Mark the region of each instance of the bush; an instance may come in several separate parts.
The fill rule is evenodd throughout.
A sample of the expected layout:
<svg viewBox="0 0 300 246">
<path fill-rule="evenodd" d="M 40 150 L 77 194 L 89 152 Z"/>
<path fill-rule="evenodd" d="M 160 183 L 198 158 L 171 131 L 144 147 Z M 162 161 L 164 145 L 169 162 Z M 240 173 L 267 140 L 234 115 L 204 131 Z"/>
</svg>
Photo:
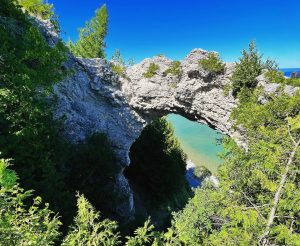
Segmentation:
<svg viewBox="0 0 300 246">
<path fill-rule="evenodd" d="M 216 75 L 224 73 L 225 69 L 225 65 L 221 60 L 219 57 L 219 55 L 215 53 L 209 53 L 208 57 L 205 59 L 199 61 L 199 65 L 204 69 L 210 72 L 211 74 Z"/>
<path fill-rule="evenodd" d="M 286 82 L 288 85 L 296 86 L 300 86 L 300 78 L 288 78 L 287 77 Z"/>
<path fill-rule="evenodd" d="M 181 73 L 181 65 L 180 61 L 174 61 L 170 64 L 172 65 L 165 71 L 164 70 L 164 74 L 165 76 L 169 74 L 179 77 L 180 77 Z"/>
<path fill-rule="evenodd" d="M 67 145 L 61 138 L 59 130 L 61 126 L 60 122 L 53 120 L 53 109 L 55 105 L 55 100 L 51 100 L 49 95 L 52 91 L 53 85 L 64 78 L 64 72 L 61 68 L 63 63 L 66 59 L 66 49 L 61 42 L 51 47 L 37 28 L 35 28 L 26 14 L 10 0 L 2 0 L 0 6 L 0 14 L 9 24 L 0 24 L 0 52 L 3 62 L 0 66 L 0 78 L 1 82 L 0 95 L 0 141 L 1 157 L 12 160 L 12 168 L 19 174 L 21 186 L 27 189 L 34 189 L 37 195 L 43 195 L 43 199 L 51 204 L 53 210 L 60 211 L 68 206 L 70 194 L 66 192 L 62 167 L 65 160 Z"/>
<path fill-rule="evenodd" d="M 89 201 L 98 209 L 102 211 L 107 216 L 111 216 L 115 215 L 115 208 L 126 195 L 122 194 L 120 190 L 116 190 L 116 185 L 115 183 L 116 177 L 121 171 L 121 167 L 118 162 L 109 142 L 105 134 L 98 133 L 100 134 L 95 134 L 89 137 L 86 142 L 73 146 L 72 152 L 70 155 L 67 166 L 69 173 L 68 178 L 66 182 L 69 190 L 74 193 L 78 191 L 86 196 Z"/>
<path fill-rule="evenodd" d="M 282 72 L 275 70 L 270 70 L 265 73 L 265 77 L 271 82 L 274 83 L 285 83 L 286 80 L 284 76 L 283 72 Z"/>
<path fill-rule="evenodd" d="M 265 75 L 268 80 L 273 83 L 285 84 L 293 86 L 300 86 L 300 78 L 285 78 L 283 72 L 282 72 L 275 70 L 269 70 L 271 71 L 267 71 Z"/>
<path fill-rule="evenodd" d="M 158 65 L 154 63 L 150 63 L 150 64 L 146 73 L 143 73 L 143 76 L 146 78 L 152 78 L 156 73 L 159 69 L 159 66 Z"/>
<path fill-rule="evenodd" d="M 114 72 L 121 77 L 125 77 L 126 75 L 126 68 L 124 66 L 117 64 L 112 63 L 111 66 L 113 72 Z"/>
<path fill-rule="evenodd" d="M 17 183 L 17 177 L 14 171 L 8 169 L 9 161 L 1 159 L 0 162 L 0 239 L 1 245 L 54 245 L 60 235 L 59 228 L 61 224 L 57 216 L 49 209 L 49 205 L 47 204 L 43 207 L 41 198 L 39 197 L 32 199 L 32 192 L 21 189 Z"/>
</svg>

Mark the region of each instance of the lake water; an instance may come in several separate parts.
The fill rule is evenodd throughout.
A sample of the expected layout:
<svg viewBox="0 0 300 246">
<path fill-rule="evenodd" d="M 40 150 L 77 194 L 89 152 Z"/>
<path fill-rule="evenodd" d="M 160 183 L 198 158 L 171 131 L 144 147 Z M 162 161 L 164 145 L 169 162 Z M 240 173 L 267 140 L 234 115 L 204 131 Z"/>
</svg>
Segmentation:
<svg viewBox="0 0 300 246">
<path fill-rule="evenodd" d="M 214 173 L 221 162 L 217 155 L 223 150 L 222 146 L 217 144 L 217 139 L 220 139 L 221 134 L 205 125 L 195 122 L 189 120 L 179 115 L 171 114 L 167 116 L 168 121 L 171 122 L 174 127 L 175 131 L 175 136 L 180 140 L 181 146 L 184 151 L 192 161 L 196 165 L 204 165 Z"/>
<path fill-rule="evenodd" d="M 205 125 L 195 122 L 190 121 L 178 115 L 171 114 L 166 118 L 171 122 L 175 129 L 175 136 L 179 139 L 182 148 L 195 165 L 203 165 L 213 172 L 215 172 L 218 166 L 221 164 L 222 160 L 219 159 L 217 155 L 223 150 L 222 146 L 217 145 L 217 141 L 221 136 L 218 132 L 212 129 Z M 290 77 L 291 73 L 296 71 L 300 71 L 300 68 L 284 68 L 280 71 L 283 71 L 285 76 Z"/>
<path fill-rule="evenodd" d="M 285 76 L 290 77 L 292 72 L 300 72 L 300 68 L 280 68 L 282 69 L 278 69 L 283 72 Z"/>
</svg>

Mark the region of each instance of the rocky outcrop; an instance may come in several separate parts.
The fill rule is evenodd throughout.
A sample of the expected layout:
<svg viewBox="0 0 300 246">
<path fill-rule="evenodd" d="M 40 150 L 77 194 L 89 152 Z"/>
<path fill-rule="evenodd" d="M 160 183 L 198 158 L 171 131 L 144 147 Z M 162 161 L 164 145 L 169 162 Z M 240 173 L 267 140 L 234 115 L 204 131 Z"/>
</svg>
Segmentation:
<svg viewBox="0 0 300 246">
<path fill-rule="evenodd" d="M 68 60 L 64 66 L 73 72 L 67 78 L 55 87 L 54 91 L 58 99 L 58 104 L 55 117 L 65 119 L 63 133 L 70 142 L 76 143 L 82 141 L 93 133 L 102 132 L 107 134 L 117 155 L 120 164 L 124 167 L 130 164 L 129 151 L 132 144 L 139 136 L 146 124 L 159 117 L 172 113 L 180 114 L 189 119 L 206 124 L 223 133 L 234 137 L 235 133 L 231 129 L 232 123 L 229 119 L 230 113 L 237 103 L 231 95 L 225 96 L 223 89 L 228 82 L 233 68 L 233 64 L 227 64 L 225 73 L 213 78 L 208 72 L 200 68 L 198 64 L 199 60 L 207 57 L 209 52 L 199 49 L 195 49 L 181 62 L 181 76 L 165 75 L 164 71 L 170 67 L 172 60 L 159 56 L 144 61 L 127 69 L 125 76 L 120 77 L 112 72 L 110 64 L 106 61 L 101 59 L 83 59 L 75 58 L 70 54 Z M 116 186 L 123 194 L 128 194 L 128 199 L 117 209 L 122 216 L 128 217 L 134 210 L 132 194 L 126 179 L 120 173 Z M 147 79 L 143 75 L 147 70 L 151 62 L 158 65 L 159 69 L 153 77 Z"/>
<path fill-rule="evenodd" d="M 233 108 L 237 105 L 237 101 L 231 94 L 225 95 L 224 87 L 229 84 L 234 67 L 233 63 L 227 63 L 223 74 L 213 75 L 199 66 L 199 60 L 207 58 L 210 52 L 199 49 L 193 49 L 180 64 L 181 71 L 180 76 L 165 73 L 173 61 L 163 56 L 158 56 L 144 60 L 140 63 L 128 68 L 123 76 L 116 75 L 112 70 L 110 63 L 102 59 L 84 59 L 76 58 L 70 54 L 68 60 L 64 65 L 71 73 L 65 80 L 55 86 L 54 91 L 58 99 L 58 104 L 54 117 L 64 118 L 63 136 L 71 142 L 76 143 L 84 140 L 93 133 L 101 132 L 106 134 L 111 142 L 120 164 L 124 167 L 130 164 L 129 151 L 132 144 L 139 136 L 144 127 L 154 119 L 172 113 L 179 114 L 191 120 L 203 123 L 219 131 L 232 137 L 241 143 L 241 138 L 239 133 L 233 130 L 230 115 Z M 115 187 L 126 197 L 116 210 L 120 217 L 127 218 L 134 212 L 133 195 L 125 177 L 121 173 L 117 177 Z M 54 44 L 59 40 L 57 35 L 48 22 L 38 21 L 38 25 L 50 45 Z M 159 68 L 152 78 L 147 78 L 143 75 L 148 69 L 151 63 L 155 63 Z M 264 86 L 267 92 L 273 93 L 277 87 L 267 83 L 263 76 L 259 80 L 260 85 Z"/>
<path fill-rule="evenodd" d="M 189 119 L 203 123 L 225 134 L 235 135 L 231 128 L 232 124 L 229 119 L 230 112 L 237 102 L 231 95 L 225 96 L 223 88 L 229 81 L 233 66 L 232 64 L 227 64 L 225 73 L 216 77 L 210 77 L 210 73 L 199 68 L 198 61 L 206 57 L 210 53 L 196 48 L 181 62 L 182 73 L 180 77 L 173 75 L 165 75 L 164 71 L 170 67 L 172 60 L 160 56 L 150 59 L 146 59 L 141 63 L 127 69 L 125 76 L 120 77 L 113 73 L 109 63 L 101 59 L 80 59 L 71 56 L 65 66 L 75 72 L 56 87 L 55 91 L 59 100 L 56 117 L 65 117 L 65 124 L 64 133 L 67 139 L 73 142 L 81 141 L 94 132 L 104 132 L 109 137 L 118 156 L 120 162 L 124 167 L 130 163 L 128 156 L 129 149 L 147 123 L 156 118 L 172 113 L 180 114 Z M 151 62 L 158 65 L 159 69 L 153 77 L 147 79 L 143 75 L 147 70 Z"/>
</svg>

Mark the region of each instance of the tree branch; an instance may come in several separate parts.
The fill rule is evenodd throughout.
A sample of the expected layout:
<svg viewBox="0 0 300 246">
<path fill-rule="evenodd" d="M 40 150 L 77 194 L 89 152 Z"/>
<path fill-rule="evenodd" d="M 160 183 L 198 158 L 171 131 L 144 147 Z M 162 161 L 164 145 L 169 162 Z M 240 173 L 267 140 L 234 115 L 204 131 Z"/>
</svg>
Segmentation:
<svg viewBox="0 0 300 246">
<path fill-rule="evenodd" d="M 295 142 L 293 150 L 290 155 L 287 163 L 285 169 L 284 173 L 283 173 L 278 187 L 275 193 L 273 201 L 273 205 L 270 212 L 265 230 L 262 236 L 259 241 L 259 244 L 264 246 L 265 245 L 269 245 L 268 234 L 269 236 L 271 226 L 272 226 L 274 221 L 276 210 L 278 205 L 282 190 L 286 181 L 289 171 L 290 167 L 292 163 L 298 148 L 300 144 L 300 139 L 296 142 Z"/>
</svg>

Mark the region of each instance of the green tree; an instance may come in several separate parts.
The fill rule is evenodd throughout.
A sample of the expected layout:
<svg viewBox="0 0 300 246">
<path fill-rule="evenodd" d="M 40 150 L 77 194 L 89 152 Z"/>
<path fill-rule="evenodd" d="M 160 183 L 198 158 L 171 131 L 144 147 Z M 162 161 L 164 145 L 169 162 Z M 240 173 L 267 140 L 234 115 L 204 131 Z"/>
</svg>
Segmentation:
<svg viewBox="0 0 300 246">
<path fill-rule="evenodd" d="M 74 224 L 70 228 L 69 232 L 63 241 L 62 246 L 71 246 L 75 245 L 82 246 L 88 245 L 111 246 L 119 245 L 120 241 L 120 237 L 117 231 L 117 223 L 108 219 L 100 220 L 100 215 L 87 200 L 83 195 L 78 196 L 77 203 L 78 211 L 76 216 L 74 220 Z"/>
<path fill-rule="evenodd" d="M 257 84 L 257 76 L 259 76 L 262 72 L 263 67 L 263 63 L 261 60 L 261 55 L 259 55 L 254 42 L 249 43 L 249 47 L 248 51 L 244 50 L 243 49 L 242 56 L 239 60 L 239 61 L 236 65 L 234 72 L 231 78 L 232 83 L 233 93 L 235 96 L 239 92 L 244 88 L 251 89 L 255 88 Z"/>
<path fill-rule="evenodd" d="M 105 46 L 105 38 L 107 34 L 108 22 L 108 15 L 106 5 L 103 5 L 100 9 L 96 10 L 95 16 L 90 21 L 85 24 L 85 27 L 79 30 L 79 39 L 74 45 L 71 41 L 67 44 L 75 56 L 86 58 L 105 58 L 105 54 L 104 50 Z"/>
<path fill-rule="evenodd" d="M 126 65 L 124 60 L 121 55 L 120 51 L 117 49 L 116 49 L 111 59 L 111 63 L 112 69 L 115 73 L 122 77 L 125 77 L 126 75 Z"/>
</svg>

